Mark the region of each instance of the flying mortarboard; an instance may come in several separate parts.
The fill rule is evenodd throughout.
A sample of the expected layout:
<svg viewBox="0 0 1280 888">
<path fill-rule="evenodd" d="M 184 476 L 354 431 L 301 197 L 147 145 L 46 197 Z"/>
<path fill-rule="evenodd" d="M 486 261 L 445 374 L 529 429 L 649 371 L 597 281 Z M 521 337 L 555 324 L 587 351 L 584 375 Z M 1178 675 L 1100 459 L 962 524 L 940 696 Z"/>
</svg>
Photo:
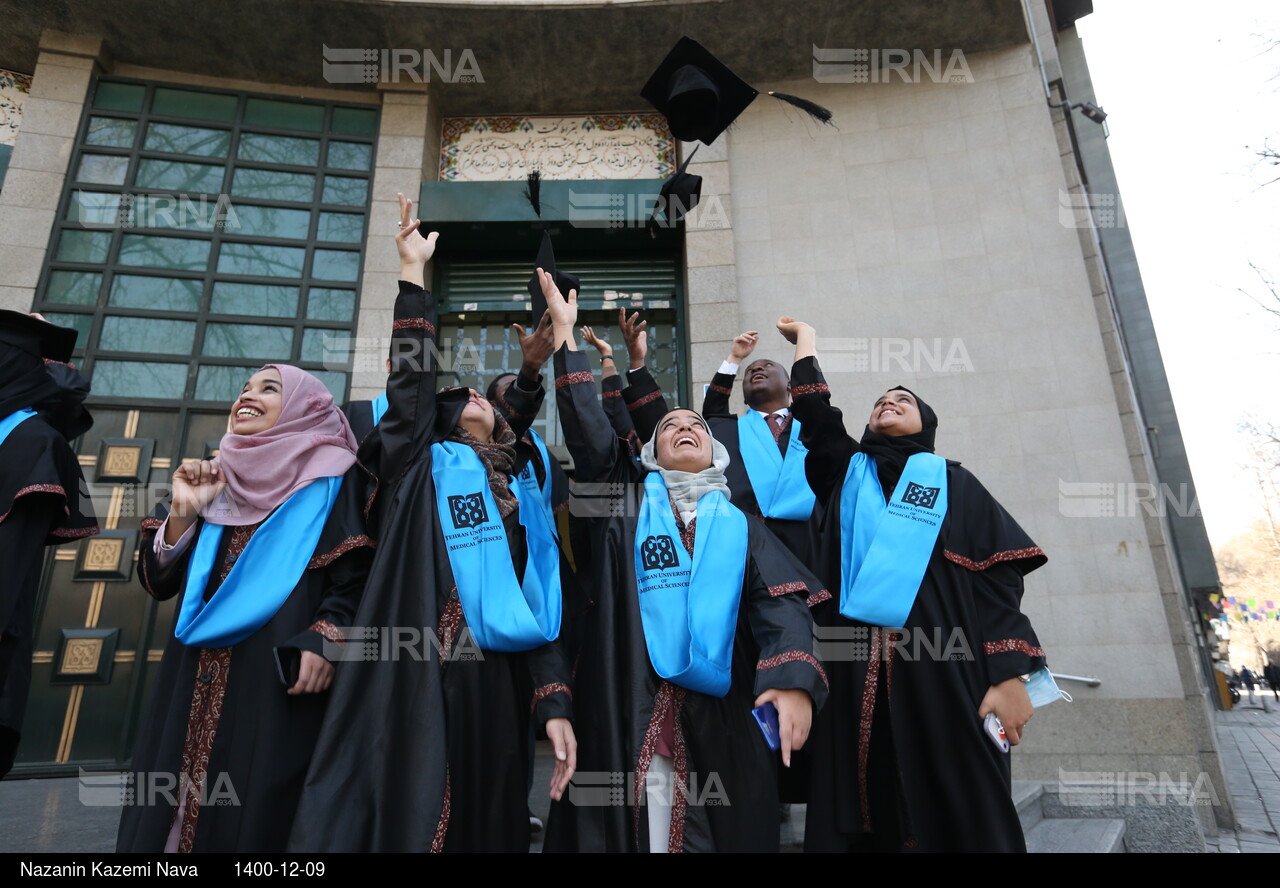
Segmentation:
<svg viewBox="0 0 1280 888">
<path fill-rule="evenodd" d="M 673 225 L 681 219 L 685 213 L 696 207 L 700 198 L 703 177 L 686 173 L 687 167 L 700 146 L 697 145 L 673 175 L 663 185 L 660 192 L 660 197 L 646 226 L 652 238 L 656 236 L 658 210 L 662 209 L 669 225 Z"/>
<path fill-rule="evenodd" d="M 699 141 L 709 145 L 726 129 L 760 93 L 744 81 L 698 42 L 686 36 L 681 38 L 651 76 L 641 91 L 641 95 L 666 117 L 674 136 L 683 141 Z M 820 122 L 830 124 L 833 116 L 826 108 L 801 98 L 771 91 L 769 95 L 800 108 Z"/>
<path fill-rule="evenodd" d="M 535 267 L 528 284 L 528 290 L 531 296 L 533 320 L 533 329 L 537 328 L 547 307 L 546 299 L 542 291 L 536 268 L 540 268 L 554 277 L 556 286 L 567 300 L 570 290 L 579 290 L 579 277 L 556 270 L 553 247 L 549 233 L 544 231 L 537 255 Z"/>
</svg>

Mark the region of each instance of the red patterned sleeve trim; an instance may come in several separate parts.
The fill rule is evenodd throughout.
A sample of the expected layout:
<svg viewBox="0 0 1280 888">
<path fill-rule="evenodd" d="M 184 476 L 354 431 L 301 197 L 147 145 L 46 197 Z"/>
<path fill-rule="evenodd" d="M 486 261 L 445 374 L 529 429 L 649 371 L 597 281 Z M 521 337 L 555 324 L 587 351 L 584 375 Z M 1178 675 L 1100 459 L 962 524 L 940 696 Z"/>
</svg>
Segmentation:
<svg viewBox="0 0 1280 888">
<path fill-rule="evenodd" d="M 725 396 L 732 396 L 732 388 L 719 385 L 713 382 L 709 384 L 709 390 L 716 392 Z"/>
<path fill-rule="evenodd" d="M 984 643 L 984 652 L 989 655 L 1012 652 L 1018 652 L 1033 657 L 1045 658 L 1046 654 L 1042 648 L 1034 646 L 1022 639 L 1005 639 L 997 641 Z"/>
<path fill-rule="evenodd" d="M 808 607 L 813 607 L 825 601 L 831 600 L 833 596 L 828 590 L 823 589 L 808 596 L 806 603 Z"/>
<path fill-rule="evenodd" d="M 144 531 L 153 530 L 157 530 L 164 524 L 164 519 L 153 517 L 146 517 L 140 523 L 140 530 Z"/>
<path fill-rule="evenodd" d="M 12 510 L 13 506 L 21 497 L 32 494 L 53 494 L 61 496 L 66 500 L 66 493 L 63 487 L 59 485 L 53 485 L 40 484 L 28 486 L 17 491 L 14 495 L 8 510 L 2 515 L 0 515 L 0 522 L 3 522 L 8 516 Z"/>
<path fill-rule="evenodd" d="M 78 539 L 100 534 L 100 529 L 97 525 L 81 528 L 59 528 L 50 532 L 50 535 L 60 539 Z"/>
<path fill-rule="evenodd" d="M 558 389 L 563 388 L 578 383 L 592 383 L 593 379 L 593 374 L 589 371 L 577 371 L 564 374 L 556 378 L 554 386 Z"/>
<path fill-rule="evenodd" d="M 532 712 L 542 700 L 556 693 L 564 693 L 571 701 L 573 698 L 572 692 L 568 685 L 561 683 L 551 683 L 538 688 L 534 692 L 530 708 Z"/>
<path fill-rule="evenodd" d="M 971 571 L 978 572 L 985 570 L 998 562 L 1013 561 L 1034 557 L 1045 557 L 1043 550 L 1037 546 L 1021 549 L 1009 550 L 995 554 L 981 562 L 977 562 L 949 550 L 944 550 L 944 554 L 947 559 Z"/>
<path fill-rule="evenodd" d="M 803 582 L 795 581 L 792 582 L 769 586 L 768 591 L 769 595 L 773 597 L 778 597 L 789 594 L 800 593 L 807 593 L 809 587 Z"/>
<path fill-rule="evenodd" d="M 628 408 L 631 412 L 638 408 L 662 397 L 662 393 L 660 389 L 641 396 L 628 404 Z"/>
<path fill-rule="evenodd" d="M 813 383 L 791 386 L 791 393 L 793 397 L 811 394 L 829 394 L 829 386 L 825 383 Z"/>
<path fill-rule="evenodd" d="M 790 662 L 804 662 L 810 665 L 817 671 L 825 686 L 829 689 L 829 682 L 824 669 L 817 659 L 807 652 L 798 651 L 790 651 L 761 660 L 757 664 L 757 671 L 772 669 Z"/>
<path fill-rule="evenodd" d="M 310 630 L 318 633 L 333 643 L 341 645 L 345 644 L 346 638 L 336 626 L 327 620 L 318 620 L 309 627 Z"/>
<path fill-rule="evenodd" d="M 364 534 L 349 537 L 337 545 L 329 552 L 323 555 L 315 556 L 309 561 L 307 569 L 315 569 L 327 566 L 340 557 L 355 548 L 366 547 L 375 548 L 376 544 L 371 538 Z"/>
<path fill-rule="evenodd" d="M 58 365 L 67 367 L 73 370 L 77 370 L 76 366 L 72 363 L 59 361 L 47 358 L 42 358 L 45 365 Z"/>
<path fill-rule="evenodd" d="M 436 331 L 434 326 L 427 318 L 404 318 L 393 321 L 393 331 L 399 331 L 409 329 L 422 329 L 427 331 L 428 335 L 434 336 Z"/>
<path fill-rule="evenodd" d="M 380 482 L 377 476 L 361 463 L 357 460 L 356 464 L 361 468 L 372 481 L 372 488 L 370 493 L 363 508 L 363 514 L 366 520 L 367 520 L 380 488 Z M 376 545 L 376 540 L 372 545 Z"/>
<path fill-rule="evenodd" d="M 620 389 L 605 389 L 602 393 L 603 398 L 619 398 L 623 395 Z"/>
</svg>

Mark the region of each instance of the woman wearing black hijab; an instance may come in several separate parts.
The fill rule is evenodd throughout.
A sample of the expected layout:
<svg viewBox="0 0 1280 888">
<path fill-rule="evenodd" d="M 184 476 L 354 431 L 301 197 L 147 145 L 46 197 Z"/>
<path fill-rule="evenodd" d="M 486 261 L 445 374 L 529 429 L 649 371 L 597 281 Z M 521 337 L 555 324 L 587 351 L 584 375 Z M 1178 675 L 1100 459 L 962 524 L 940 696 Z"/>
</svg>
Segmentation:
<svg viewBox="0 0 1280 888">
<path fill-rule="evenodd" d="M 814 605 L 814 619 L 828 638 L 824 650 L 830 673 L 832 698 L 815 724 L 810 743 L 812 774 L 806 824 L 806 851 L 1025 851 L 1025 842 L 1010 791 L 1010 759 L 984 731 L 984 716 L 994 712 L 1015 746 L 1033 712 L 1022 678 L 1045 666 L 1045 655 L 1029 622 L 1020 611 L 1024 575 L 1048 560 L 1016 522 L 964 467 L 933 454 L 937 420 L 934 410 L 911 391 L 898 385 L 878 397 L 860 441 L 849 436 L 817 363 L 814 328 L 791 318 L 781 318 L 777 329 L 797 347 L 792 375 L 793 412 L 802 425 L 807 477 L 823 512 L 816 570 L 833 595 Z"/>
<path fill-rule="evenodd" d="M 83 380 L 68 366 L 77 332 L 47 323 L 41 317 L 0 310 L 0 562 L 5 573 L 0 581 L 0 777 L 7 773 L 14 760 L 29 688 L 34 608 L 46 546 L 67 542 L 99 532 L 88 499 L 80 496 L 84 481 L 78 461 L 67 440 L 85 431 L 93 422 L 79 404 L 84 397 L 61 387 L 48 368 L 66 368 L 65 383 Z"/>
</svg>

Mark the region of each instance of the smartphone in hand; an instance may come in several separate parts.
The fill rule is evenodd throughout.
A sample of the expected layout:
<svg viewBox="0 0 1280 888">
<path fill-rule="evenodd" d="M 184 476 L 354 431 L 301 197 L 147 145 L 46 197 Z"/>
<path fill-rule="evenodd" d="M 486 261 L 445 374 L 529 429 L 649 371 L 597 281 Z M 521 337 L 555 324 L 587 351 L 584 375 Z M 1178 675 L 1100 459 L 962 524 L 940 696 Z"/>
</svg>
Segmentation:
<svg viewBox="0 0 1280 888">
<path fill-rule="evenodd" d="M 772 702 L 767 702 L 753 709 L 752 714 L 760 729 L 769 748 L 774 751 L 778 751 L 781 745 L 779 724 L 777 710 Z"/>
<path fill-rule="evenodd" d="M 1002 722 L 994 712 L 986 714 L 983 727 L 986 734 L 1002 753 L 1008 753 L 1010 749 L 1010 744 L 1007 738 Z"/>
</svg>

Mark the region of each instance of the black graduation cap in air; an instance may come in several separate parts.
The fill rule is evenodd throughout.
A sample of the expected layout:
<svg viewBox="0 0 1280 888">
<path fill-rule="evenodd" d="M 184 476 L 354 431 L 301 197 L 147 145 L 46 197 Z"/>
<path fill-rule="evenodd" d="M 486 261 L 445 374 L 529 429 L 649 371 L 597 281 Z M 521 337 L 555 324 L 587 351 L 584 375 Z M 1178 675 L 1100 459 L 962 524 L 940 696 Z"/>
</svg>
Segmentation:
<svg viewBox="0 0 1280 888">
<path fill-rule="evenodd" d="M 696 146 L 672 176 L 664 182 L 660 192 L 660 198 L 646 226 L 652 237 L 656 237 L 657 220 L 658 210 L 662 209 L 669 224 L 674 224 L 697 205 L 700 198 L 703 177 L 687 173 L 687 168 L 700 146 Z"/>
<path fill-rule="evenodd" d="M 544 231 L 535 262 L 535 267 L 528 284 L 528 291 L 531 295 L 533 320 L 533 329 L 537 328 L 547 307 L 546 299 L 542 291 L 536 269 L 540 268 L 554 276 L 555 282 L 562 295 L 567 299 L 570 291 L 579 289 L 579 280 L 578 276 L 556 270 L 554 253 L 549 233 Z"/>
<path fill-rule="evenodd" d="M 683 141 L 699 141 L 709 145 L 727 128 L 758 95 L 758 91 L 739 77 L 697 41 L 685 36 L 680 39 L 641 90 L 641 95 L 666 117 L 674 136 Z M 771 96 L 800 108 L 820 122 L 831 124 L 831 111 L 810 101 L 786 94 L 769 92 Z"/>
<path fill-rule="evenodd" d="M 38 357 L 64 363 L 70 362 L 78 335 L 75 329 L 58 326 L 17 311 L 0 310 L 0 343 L 20 349 Z"/>
</svg>

